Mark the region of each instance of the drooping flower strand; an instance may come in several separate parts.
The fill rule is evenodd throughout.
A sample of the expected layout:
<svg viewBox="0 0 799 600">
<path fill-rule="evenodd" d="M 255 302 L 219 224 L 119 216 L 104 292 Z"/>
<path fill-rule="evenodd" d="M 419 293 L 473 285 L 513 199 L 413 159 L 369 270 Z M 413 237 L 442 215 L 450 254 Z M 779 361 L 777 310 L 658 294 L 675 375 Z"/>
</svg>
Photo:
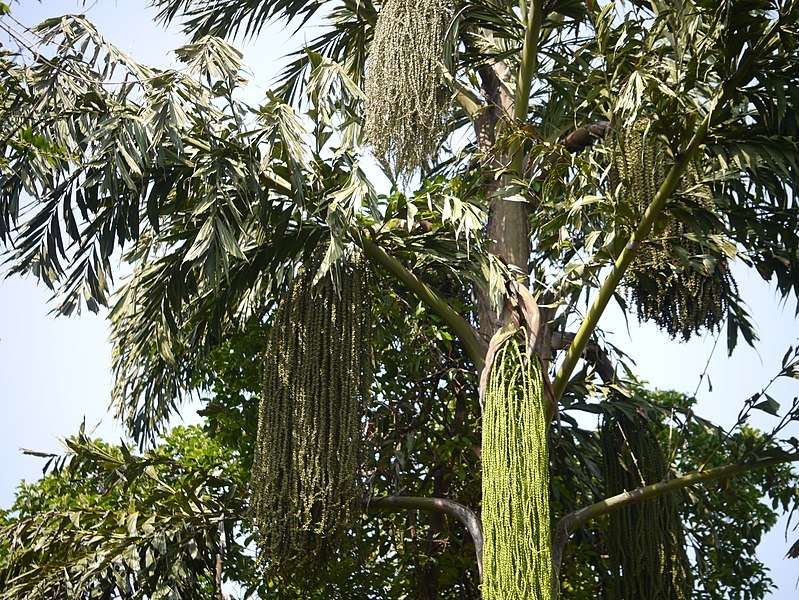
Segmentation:
<svg viewBox="0 0 799 600">
<path fill-rule="evenodd" d="M 365 107 L 366 133 L 375 155 L 386 161 L 397 177 L 407 179 L 417 169 L 435 157 L 443 138 L 451 93 L 447 86 L 443 63 L 446 34 L 454 13 L 454 0 L 387 0 L 382 6 L 376 23 L 365 83 Z"/>
<path fill-rule="evenodd" d="M 685 536 L 678 508 L 678 497 L 670 493 L 639 504 L 632 505 L 610 513 L 606 539 L 608 559 L 611 572 L 611 599 L 648 598 L 670 600 L 685 600 L 691 597 L 693 585 L 691 566 L 687 556 Z M 618 410 L 614 415 L 607 415 L 600 431 L 605 473 L 606 495 L 611 496 L 661 481 L 667 476 L 668 467 L 657 438 L 648 420 L 642 414 L 631 418 Z"/>
<path fill-rule="evenodd" d="M 347 532 L 353 526 L 359 494 L 358 475 L 362 406 L 371 376 L 369 344 L 371 313 L 369 302 L 369 274 L 360 259 L 340 268 L 337 287 L 328 277 L 313 287 L 313 271 L 304 268 L 298 273 L 290 291 L 276 310 L 264 362 L 258 436 L 252 473 L 252 503 L 261 558 L 271 572 L 293 578 L 312 577 L 332 554 L 346 547 Z"/>
<path fill-rule="evenodd" d="M 626 274 L 624 283 L 635 305 L 640 320 L 652 320 L 673 337 L 679 336 L 686 340 L 696 333 L 717 329 L 725 319 L 730 297 L 737 293 L 736 284 L 729 271 L 726 258 L 720 251 L 713 251 L 691 238 L 692 230 L 674 215 L 667 215 L 641 245 Z M 633 219 L 618 224 L 622 235 L 628 236 L 665 179 L 668 171 L 667 153 L 664 142 L 651 131 L 650 120 L 640 119 L 615 130 L 611 138 L 614 156 L 608 177 L 613 191 L 618 191 L 620 200 L 625 203 L 625 213 L 632 215 Z M 684 175 L 676 196 L 688 197 L 702 209 L 713 212 L 713 200 L 709 188 L 700 181 L 696 166 L 691 164 Z"/>
<path fill-rule="evenodd" d="M 483 482 L 482 517 L 485 537 L 483 555 L 484 581 L 481 594 L 484 600 L 550 600 L 553 596 L 549 479 L 548 431 L 545 407 L 544 385 L 540 362 L 536 356 L 526 357 L 525 344 L 513 338 L 501 348 L 494 360 L 484 395 L 482 441 Z"/>
</svg>

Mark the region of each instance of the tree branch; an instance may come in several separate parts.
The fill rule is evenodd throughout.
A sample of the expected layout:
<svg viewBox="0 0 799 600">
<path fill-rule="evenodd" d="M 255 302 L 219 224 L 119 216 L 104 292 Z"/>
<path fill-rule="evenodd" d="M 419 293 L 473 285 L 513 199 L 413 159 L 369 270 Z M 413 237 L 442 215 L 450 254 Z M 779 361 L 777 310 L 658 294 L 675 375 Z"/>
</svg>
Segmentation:
<svg viewBox="0 0 799 600">
<path fill-rule="evenodd" d="M 355 237 L 355 241 L 359 244 L 368 258 L 373 262 L 383 267 L 400 280 L 413 292 L 440 318 L 447 324 L 460 341 L 473 363 L 478 372 L 483 368 L 485 348 L 472 326 L 428 285 L 420 280 L 395 258 L 391 256 L 373 241 L 361 235 Z"/>
<path fill-rule="evenodd" d="M 639 224 L 615 262 L 609 275 L 603 283 L 595 300 L 582 323 L 569 349 L 553 383 L 554 402 L 561 397 L 571 374 L 584 351 L 607 305 L 643 241 L 647 238 L 655 221 L 679 183 L 682 176 L 691 161 L 697 154 L 708 133 L 711 124 L 718 111 L 726 102 L 731 93 L 749 73 L 754 59 L 753 54 L 746 54 L 731 78 L 725 81 L 719 93 L 685 149 L 678 157 L 646 210 Z"/>
<path fill-rule="evenodd" d="M 466 528 L 474 543 L 479 577 L 481 584 L 483 580 L 482 554 L 483 546 L 483 532 L 481 522 L 475 513 L 467 507 L 453 500 L 442 498 L 434 498 L 403 496 L 386 496 L 384 497 L 368 497 L 363 499 L 363 503 L 367 511 L 372 510 L 393 510 L 414 509 L 432 512 L 440 512 L 451 516 L 459 520 Z"/>
<path fill-rule="evenodd" d="M 696 154 L 707 133 L 709 125 L 709 114 L 695 133 L 687 149 L 674 164 L 643 216 L 641 221 L 615 262 L 612 270 L 600 288 L 598 295 L 579 328 L 553 383 L 553 392 L 556 402 L 562 395 L 569 378 L 586 347 L 606 307 L 635 255 L 641 243 L 648 236 L 657 217 L 676 188 L 689 163 Z"/>
<path fill-rule="evenodd" d="M 695 485 L 733 476 L 753 470 L 799 460 L 799 452 L 778 457 L 760 460 L 748 463 L 734 464 L 688 474 L 678 478 L 649 485 L 619 494 L 565 515 L 557 524 L 553 539 L 553 565 L 555 573 L 559 574 L 564 550 L 569 538 L 573 532 L 590 520 L 621 508 L 636 504 Z"/>
</svg>

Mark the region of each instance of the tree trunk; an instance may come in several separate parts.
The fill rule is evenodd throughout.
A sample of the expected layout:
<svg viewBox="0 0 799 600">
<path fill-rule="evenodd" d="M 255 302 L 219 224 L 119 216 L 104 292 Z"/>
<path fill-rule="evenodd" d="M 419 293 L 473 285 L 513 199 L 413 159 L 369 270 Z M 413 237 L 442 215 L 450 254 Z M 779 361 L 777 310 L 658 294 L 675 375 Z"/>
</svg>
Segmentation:
<svg viewBox="0 0 799 600">
<path fill-rule="evenodd" d="M 505 151 L 500 152 L 496 147 L 497 134 L 506 123 L 512 122 L 514 102 L 512 95 L 502 79 L 507 74 L 507 68 L 502 62 L 490 67 L 483 67 L 480 71 L 482 85 L 481 90 L 487 106 L 473 118 L 479 152 L 483 156 L 484 182 L 484 194 L 489 200 L 489 210 L 487 232 L 490 252 L 502 258 L 513 270 L 524 274 L 528 273 L 530 223 L 528 203 L 508 199 L 507 176 L 496 176 L 500 169 L 509 165 L 511 158 Z M 506 310 L 499 314 L 493 310 L 486 290 L 479 290 L 477 296 L 480 333 L 486 342 L 507 320 Z"/>
</svg>

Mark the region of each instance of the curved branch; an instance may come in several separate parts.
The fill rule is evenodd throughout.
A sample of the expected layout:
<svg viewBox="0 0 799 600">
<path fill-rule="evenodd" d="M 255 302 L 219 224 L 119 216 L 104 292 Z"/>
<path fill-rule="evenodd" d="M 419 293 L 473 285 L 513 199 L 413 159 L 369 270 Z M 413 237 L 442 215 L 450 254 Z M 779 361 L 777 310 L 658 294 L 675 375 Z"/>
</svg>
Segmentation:
<svg viewBox="0 0 799 600">
<path fill-rule="evenodd" d="M 440 318 L 448 325 L 462 344 L 478 372 L 483 368 L 485 348 L 471 325 L 428 285 L 420 280 L 395 258 L 391 256 L 373 241 L 363 236 L 358 236 L 354 239 L 361 247 L 368 258 L 373 262 L 383 267 L 400 280 L 413 292 Z"/>
<path fill-rule="evenodd" d="M 624 507 L 636 504 L 695 485 L 733 476 L 753 470 L 799 460 L 799 453 L 795 453 L 748 463 L 728 465 L 692 473 L 673 479 L 652 484 L 619 494 L 565 515 L 557 524 L 553 538 L 553 566 L 556 574 L 559 574 L 563 553 L 569 538 L 573 532 L 590 520 Z"/>
<path fill-rule="evenodd" d="M 483 580 L 482 554 L 483 546 L 483 532 L 480 520 L 471 509 L 453 500 L 442 498 L 434 498 L 403 496 L 386 496 L 377 498 L 369 497 L 363 499 L 363 503 L 367 511 L 374 510 L 416 509 L 431 512 L 440 512 L 451 516 L 459 520 L 466 528 L 474 543 L 479 577 L 481 584 Z"/>
</svg>

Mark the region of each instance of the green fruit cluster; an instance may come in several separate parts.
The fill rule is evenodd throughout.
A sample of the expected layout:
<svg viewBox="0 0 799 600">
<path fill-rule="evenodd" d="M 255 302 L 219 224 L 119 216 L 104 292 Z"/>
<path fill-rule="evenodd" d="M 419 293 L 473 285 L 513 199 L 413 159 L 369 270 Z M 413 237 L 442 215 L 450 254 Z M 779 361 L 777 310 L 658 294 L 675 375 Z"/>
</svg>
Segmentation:
<svg viewBox="0 0 799 600">
<path fill-rule="evenodd" d="M 643 241 L 625 276 L 624 282 L 635 305 L 640 320 L 652 320 L 673 337 L 681 336 L 686 341 L 693 334 L 718 328 L 726 317 L 729 297 L 736 291 L 735 283 L 727 268 L 726 257 L 689 236 L 699 233 L 667 211 L 648 239 Z M 626 208 L 622 213 L 634 217 L 617 223 L 617 229 L 621 235 L 628 236 L 654 197 L 665 178 L 670 166 L 664 141 L 652 133 L 648 119 L 640 119 L 625 127 L 616 129 L 612 137 L 614 148 L 609 178 L 612 189 Z M 701 183 L 695 165 L 689 165 L 675 198 L 688 197 L 699 209 L 712 212 L 713 200 L 709 188 Z"/>
<path fill-rule="evenodd" d="M 642 503 L 629 506 L 610 513 L 606 536 L 607 555 L 611 573 L 610 600 L 652 599 L 657 600 L 686 600 L 691 598 L 693 585 L 691 566 L 686 553 L 684 532 L 678 509 L 678 497 L 672 493 Z M 611 496 L 664 480 L 668 474 L 668 467 L 657 438 L 647 418 L 639 414 L 632 418 L 617 410 L 611 415 L 607 415 L 600 430 L 600 438 L 603 454 L 606 495 Z"/>
<path fill-rule="evenodd" d="M 303 268 L 298 273 L 291 289 L 276 310 L 263 364 L 263 382 L 257 443 L 251 480 L 252 505 L 262 559 L 272 572 L 295 578 L 318 573 L 327 558 L 345 545 L 347 531 L 352 527 L 359 497 L 358 476 L 362 405 L 369 385 L 371 370 L 369 343 L 371 316 L 368 272 L 359 260 L 339 269 L 336 287 L 329 276 L 314 286 L 312 270 Z"/>
<path fill-rule="evenodd" d="M 481 594 L 484 600 L 550 600 L 553 596 L 549 481 L 548 424 L 545 412 L 544 385 L 540 362 L 536 356 L 526 357 L 525 344 L 513 339 L 502 347 L 495 358 L 485 392 L 482 419 L 482 519 L 485 539 L 483 553 L 484 581 Z"/>
<path fill-rule="evenodd" d="M 387 0 L 381 7 L 375 28 L 365 83 L 365 104 L 366 134 L 376 156 L 389 164 L 397 176 L 406 178 L 436 155 L 445 132 L 446 114 L 451 95 L 446 83 L 443 50 L 446 34 L 454 13 L 454 2 L 450 0 Z"/>
</svg>

